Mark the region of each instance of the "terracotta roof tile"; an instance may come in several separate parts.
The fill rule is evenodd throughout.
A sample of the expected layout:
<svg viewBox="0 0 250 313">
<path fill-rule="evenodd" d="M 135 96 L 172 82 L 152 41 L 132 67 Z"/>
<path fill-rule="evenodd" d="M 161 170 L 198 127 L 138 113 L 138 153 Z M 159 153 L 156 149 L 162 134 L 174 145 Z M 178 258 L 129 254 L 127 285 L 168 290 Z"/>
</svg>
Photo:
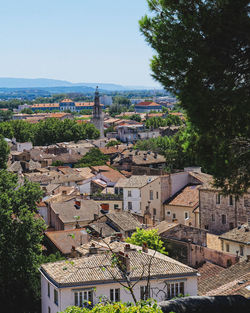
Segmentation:
<svg viewBox="0 0 250 313">
<path fill-rule="evenodd" d="M 92 256 L 73 259 L 74 264 L 69 263 L 65 263 L 65 261 L 61 261 L 53 263 L 49 263 L 41 265 L 41 271 L 51 278 L 57 285 L 62 286 L 79 285 L 86 284 L 84 285 L 92 284 L 95 282 L 114 281 L 114 276 L 117 279 L 122 279 L 121 274 L 117 267 L 112 265 L 112 253 L 106 253 L 104 254 L 97 254 Z M 196 276 L 196 270 L 193 269 L 185 265 L 159 253 L 156 253 L 154 257 L 149 253 L 139 252 L 136 249 L 125 253 L 129 256 L 130 262 L 130 266 L 133 270 L 130 275 L 130 279 L 137 279 L 141 277 L 148 277 L 148 266 L 151 261 L 150 272 L 152 277 L 163 277 Z M 106 267 L 109 270 L 105 270 Z"/>
<path fill-rule="evenodd" d="M 243 243 L 249 245 L 250 245 L 250 230 L 248 225 L 246 224 L 239 227 L 240 228 L 235 228 L 221 235 L 220 235 L 219 239 L 220 238 L 231 241 Z"/>
<path fill-rule="evenodd" d="M 216 274 L 212 275 L 206 279 L 202 279 L 202 275 L 199 280 L 198 291 L 200 295 L 208 296 L 223 295 L 231 295 L 238 294 L 242 295 L 246 297 L 250 297 L 250 292 L 249 288 L 250 284 L 250 262 L 246 261 L 242 261 L 226 269 L 220 271 Z"/>
<path fill-rule="evenodd" d="M 171 201 L 166 204 L 168 205 L 181 206 L 192 207 L 197 206 L 199 203 L 199 185 L 191 185 L 193 186 L 188 186 L 186 187 L 174 197 Z"/>
</svg>

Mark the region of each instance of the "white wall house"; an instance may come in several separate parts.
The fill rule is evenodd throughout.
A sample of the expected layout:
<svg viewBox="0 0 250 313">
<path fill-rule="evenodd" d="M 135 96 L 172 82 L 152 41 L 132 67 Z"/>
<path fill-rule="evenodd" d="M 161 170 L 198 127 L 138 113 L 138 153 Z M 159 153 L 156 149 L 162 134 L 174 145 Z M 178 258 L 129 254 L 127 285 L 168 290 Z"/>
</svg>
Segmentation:
<svg viewBox="0 0 250 313">
<path fill-rule="evenodd" d="M 114 277 L 118 279 L 122 278 L 117 266 L 111 267 L 111 256 L 108 254 L 95 254 L 89 256 L 73 259 L 73 264 L 62 261 L 51 263 L 43 264 L 40 269 L 41 275 L 41 289 L 42 313 L 55 313 L 63 311 L 69 306 L 83 306 L 86 301 L 90 301 L 91 305 L 96 305 L 100 300 L 100 296 L 112 301 L 133 302 L 131 294 L 125 289 L 119 283 Z M 150 250 L 140 253 L 135 249 L 129 247 L 129 252 L 127 247 L 120 256 L 124 259 L 131 281 L 136 281 L 142 276 L 138 283 L 134 288 L 134 291 L 137 301 L 145 299 L 145 290 L 147 283 L 148 269 L 148 265 L 151 260 L 150 272 L 152 277 L 150 281 L 150 298 L 154 298 L 157 302 L 172 298 L 180 294 L 197 295 L 197 271 L 185 265 L 159 253 L 154 254 L 154 251 Z"/>
</svg>

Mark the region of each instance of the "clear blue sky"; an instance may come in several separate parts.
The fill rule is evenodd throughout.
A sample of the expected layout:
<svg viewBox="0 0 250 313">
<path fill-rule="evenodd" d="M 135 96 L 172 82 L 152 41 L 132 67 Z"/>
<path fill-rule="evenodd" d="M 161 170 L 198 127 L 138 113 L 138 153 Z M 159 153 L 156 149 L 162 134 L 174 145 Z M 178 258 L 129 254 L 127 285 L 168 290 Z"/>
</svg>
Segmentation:
<svg viewBox="0 0 250 313">
<path fill-rule="evenodd" d="M 2 3 L 0 13 L 0 39 L 1 43 L 0 56 L 0 77 L 49 78 L 68 80 L 74 82 L 90 82 L 117 83 L 125 85 L 136 85 L 153 86 L 158 85 L 150 76 L 149 61 L 153 53 L 139 31 L 138 21 L 148 10 L 146 0 L 9 0 Z"/>
</svg>

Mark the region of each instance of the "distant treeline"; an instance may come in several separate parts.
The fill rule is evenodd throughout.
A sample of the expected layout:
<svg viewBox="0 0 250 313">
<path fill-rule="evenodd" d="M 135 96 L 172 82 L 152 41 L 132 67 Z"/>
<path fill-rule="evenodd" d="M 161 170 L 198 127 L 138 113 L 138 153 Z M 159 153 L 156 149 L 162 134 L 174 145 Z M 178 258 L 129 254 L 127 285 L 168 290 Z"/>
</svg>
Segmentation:
<svg viewBox="0 0 250 313">
<path fill-rule="evenodd" d="M 20 120 L 13 120 L 0 123 L 0 134 L 9 139 L 15 138 L 19 142 L 24 142 L 31 141 L 35 145 L 47 145 L 54 144 L 60 142 L 76 141 L 80 140 L 89 139 L 94 139 L 98 138 L 100 134 L 93 124 L 89 123 L 84 123 L 80 124 L 73 120 L 67 119 L 63 121 L 53 118 L 49 118 L 34 124 Z"/>
</svg>

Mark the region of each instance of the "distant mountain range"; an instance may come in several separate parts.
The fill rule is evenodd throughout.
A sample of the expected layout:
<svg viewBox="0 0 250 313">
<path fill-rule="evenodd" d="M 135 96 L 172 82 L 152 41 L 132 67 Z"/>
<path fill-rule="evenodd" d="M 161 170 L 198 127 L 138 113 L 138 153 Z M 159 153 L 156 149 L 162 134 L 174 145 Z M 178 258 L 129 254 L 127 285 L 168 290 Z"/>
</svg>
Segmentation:
<svg viewBox="0 0 250 313">
<path fill-rule="evenodd" d="M 154 87 L 136 86 L 124 86 L 116 84 L 102 83 L 73 83 L 68 81 L 51 79 L 43 78 L 30 79 L 26 78 L 10 78 L 0 77 L 0 88 L 45 88 L 66 87 L 70 87 L 79 90 L 75 87 L 79 87 L 87 92 L 90 92 L 96 88 L 97 85 L 101 90 L 112 91 L 136 90 L 145 90 L 154 89 Z"/>
</svg>

